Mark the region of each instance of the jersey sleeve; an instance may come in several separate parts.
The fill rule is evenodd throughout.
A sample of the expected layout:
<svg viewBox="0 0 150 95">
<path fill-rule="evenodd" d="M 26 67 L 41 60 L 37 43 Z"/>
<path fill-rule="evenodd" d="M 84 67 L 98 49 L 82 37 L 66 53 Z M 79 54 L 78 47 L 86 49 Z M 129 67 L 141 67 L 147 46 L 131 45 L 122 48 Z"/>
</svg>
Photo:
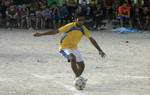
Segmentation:
<svg viewBox="0 0 150 95">
<path fill-rule="evenodd" d="M 70 23 L 66 25 L 61 27 L 58 29 L 59 33 L 63 33 L 68 31 L 73 25 L 73 23 Z"/>
<path fill-rule="evenodd" d="M 85 36 L 88 38 L 92 37 L 91 36 L 90 30 L 88 29 L 84 26 L 83 27 Z"/>
</svg>

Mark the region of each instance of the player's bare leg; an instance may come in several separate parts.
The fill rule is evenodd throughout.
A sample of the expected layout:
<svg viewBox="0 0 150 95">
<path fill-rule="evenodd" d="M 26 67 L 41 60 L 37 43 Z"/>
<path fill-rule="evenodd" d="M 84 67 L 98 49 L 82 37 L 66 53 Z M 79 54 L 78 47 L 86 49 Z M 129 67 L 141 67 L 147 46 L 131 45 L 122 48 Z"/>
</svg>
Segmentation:
<svg viewBox="0 0 150 95">
<path fill-rule="evenodd" d="M 71 63 L 71 67 L 73 71 L 74 72 L 76 77 L 79 77 L 81 75 L 79 69 L 77 65 L 76 58 L 73 54 L 70 54 L 69 57 L 69 59 Z"/>
<path fill-rule="evenodd" d="M 79 76 L 83 73 L 85 66 L 84 62 L 77 62 L 76 64 L 79 72 Z"/>
</svg>

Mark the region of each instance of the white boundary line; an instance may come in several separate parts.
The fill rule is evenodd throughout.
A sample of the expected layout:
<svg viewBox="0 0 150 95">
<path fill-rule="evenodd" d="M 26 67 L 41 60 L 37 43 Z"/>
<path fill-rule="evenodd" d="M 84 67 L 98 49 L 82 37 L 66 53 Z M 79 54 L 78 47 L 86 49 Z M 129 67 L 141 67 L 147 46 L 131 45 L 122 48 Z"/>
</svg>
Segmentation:
<svg viewBox="0 0 150 95">
<path fill-rule="evenodd" d="M 73 86 L 67 85 L 61 82 L 54 80 L 52 79 L 55 79 L 55 77 L 44 76 L 36 74 L 30 74 L 33 76 L 37 78 L 48 80 L 53 80 L 52 82 L 56 82 L 55 83 L 60 85 L 64 87 L 65 88 L 70 91 L 75 92 L 73 95 L 88 95 L 83 93 L 83 92 L 76 90 Z"/>
<path fill-rule="evenodd" d="M 6 81 L 12 81 L 12 79 L 8 78 L 1 78 L 0 76 L 0 82 L 6 82 L 4 81 L 8 82 Z"/>
<path fill-rule="evenodd" d="M 128 76 L 124 76 L 124 77 L 130 78 L 143 79 L 150 79 L 150 77 L 146 76 L 132 76 L 126 75 Z"/>
<path fill-rule="evenodd" d="M 48 80 L 52 80 L 52 82 L 53 82 L 60 85 L 61 86 L 68 90 L 72 92 L 73 92 L 75 93 L 71 95 L 88 95 L 86 92 L 86 94 L 81 91 L 78 90 L 73 87 L 73 86 L 65 84 L 62 82 L 56 80 L 54 79 L 58 76 L 53 75 L 55 76 L 44 75 L 32 74 L 31 75 L 37 78 Z M 148 76 L 135 76 L 123 75 L 125 76 L 121 75 L 115 75 L 116 77 L 127 78 L 141 79 L 150 79 L 150 77 Z M 107 76 L 111 76 L 110 77 L 113 75 L 107 74 L 102 74 L 103 77 Z"/>
<path fill-rule="evenodd" d="M 126 75 L 119 75 L 107 74 L 100 74 L 103 76 L 110 76 L 111 78 L 111 76 L 115 77 L 128 78 L 141 79 L 150 79 L 150 76 L 138 76 Z"/>
</svg>

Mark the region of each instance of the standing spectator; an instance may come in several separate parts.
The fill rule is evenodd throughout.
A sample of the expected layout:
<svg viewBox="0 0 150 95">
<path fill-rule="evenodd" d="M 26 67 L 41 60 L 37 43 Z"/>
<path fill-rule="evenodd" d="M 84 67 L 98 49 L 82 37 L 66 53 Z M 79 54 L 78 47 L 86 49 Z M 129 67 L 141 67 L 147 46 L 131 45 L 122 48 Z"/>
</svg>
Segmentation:
<svg viewBox="0 0 150 95">
<path fill-rule="evenodd" d="M 131 7 L 129 6 L 127 2 L 124 2 L 120 7 L 119 5 L 117 16 L 118 14 L 117 19 L 119 19 L 121 27 L 122 27 L 124 26 L 124 22 L 125 24 L 128 20 L 130 22 L 128 22 L 130 27 L 132 27 L 132 24 L 130 14 Z"/>
</svg>

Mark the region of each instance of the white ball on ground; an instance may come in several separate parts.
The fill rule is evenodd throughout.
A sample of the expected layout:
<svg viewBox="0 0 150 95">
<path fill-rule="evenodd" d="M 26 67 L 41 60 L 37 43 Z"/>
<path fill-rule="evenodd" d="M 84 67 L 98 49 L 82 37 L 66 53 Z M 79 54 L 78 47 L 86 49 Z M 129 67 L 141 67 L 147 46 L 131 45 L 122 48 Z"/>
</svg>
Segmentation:
<svg viewBox="0 0 150 95">
<path fill-rule="evenodd" d="M 86 85 L 87 79 L 85 79 L 82 77 L 77 77 L 73 82 L 74 87 L 78 90 L 83 90 L 84 89 Z"/>
</svg>

